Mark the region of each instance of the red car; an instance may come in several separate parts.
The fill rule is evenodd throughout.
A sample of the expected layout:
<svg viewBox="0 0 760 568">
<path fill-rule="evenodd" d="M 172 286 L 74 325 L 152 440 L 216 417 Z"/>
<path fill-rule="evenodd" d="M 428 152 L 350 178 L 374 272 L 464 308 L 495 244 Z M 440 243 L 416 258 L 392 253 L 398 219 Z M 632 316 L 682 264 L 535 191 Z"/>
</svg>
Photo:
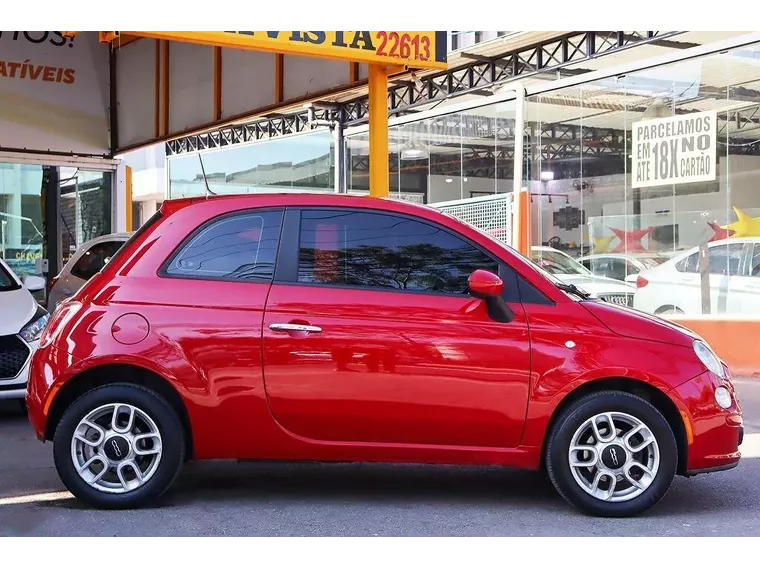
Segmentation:
<svg viewBox="0 0 760 568">
<path fill-rule="evenodd" d="M 493 237 L 436 210 L 400 201 L 341 195 L 271 194 L 169 200 L 74 297 L 57 307 L 34 355 L 27 398 L 30 419 L 40 440 L 53 440 L 55 464 L 62 480 L 74 495 L 100 508 L 136 507 L 155 499 L 171 486 L 185 460 L 237 459 L 490 464 L 545 471 L 563 498 L 592 515 L 627 516 L 645 511 L 663 497 L 677 474 L 688 475 L 736 467 L 743 433 L 741 413 L 728 369 L 698 335 L 655 317 L 592 299 L 576 287 L 563 284 Z"/>
</svg>

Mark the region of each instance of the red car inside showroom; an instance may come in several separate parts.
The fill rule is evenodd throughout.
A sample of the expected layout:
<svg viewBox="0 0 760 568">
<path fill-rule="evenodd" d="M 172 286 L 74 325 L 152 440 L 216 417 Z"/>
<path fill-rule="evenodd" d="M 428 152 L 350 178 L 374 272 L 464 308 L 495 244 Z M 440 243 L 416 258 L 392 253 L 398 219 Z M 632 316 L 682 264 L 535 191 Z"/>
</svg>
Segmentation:
<svg viewBox="0 0 760 568">
<path fill-rule="evenodd" d="M 169 200 L 76 295 L 56 308 L 33 357 L 27 400 L 30 418 L 39 440 L 53 440 L 55 465 L 66 487 L 76 496 L 100 508 L 122 508 L 146 505 L 170 488 L 184 462 L 217 458 L 501 465 L 546 472 L 561 496 L 592 516 L 631 516 L 652 507 L 664 496 L 675 477 L 736 467 L 743 433 L 741 413 L 728 368 L 699 336 L 671 322 L 593 298 L 556 278 L 488 234 L 431 208 L 395 200 L 316 194 L 267 194 Z"/>
</svg>

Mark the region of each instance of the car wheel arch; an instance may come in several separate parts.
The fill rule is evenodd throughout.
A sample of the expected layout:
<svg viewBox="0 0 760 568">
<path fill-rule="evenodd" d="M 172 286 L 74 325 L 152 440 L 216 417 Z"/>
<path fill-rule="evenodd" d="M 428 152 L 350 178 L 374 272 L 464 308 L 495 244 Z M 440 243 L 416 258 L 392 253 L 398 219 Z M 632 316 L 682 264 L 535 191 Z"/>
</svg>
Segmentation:
<svg viewBox="0 0 760 568">
<path fill-rule="evenodd" d="M 684 474 L 687 468 L 688 446 L 686 427 L 677 405 L 664 391 L 642 380 L 626 377 L 606 377 L 587 381 L 565 394 L 554 408 L 544 433 L 541 448 L 541 469 L 545 471 L 545 453 L 549 438 L 556 421 L 567 407 L 577 400 L 593 392 L 615 390 L 636 395 L 651 403 L 665 418 L 673 431 L 676 440 L 678 451 L 678 459 L 677 474 Z"/>
<path fill-rule="evenodd" d="M 120 383 L 135 384 L 149 389 L 165 399 L 168 404 L 175 410 L 185 431 L 186 448 L 185 455 L 187 460 L 191 459 L 193 454 L 193 439 L 191 422 L 187 408 L 177 388 L 168 380 L 151 370 L 132 363 L 121 363 L 117 364 L 104 364 L 91 367 L 68 379 L 56 394 L 48 413 L 45 430 L 45 440 L 52 440 L 58 424 L 66 410 L 72 403 L 87 392 L 97 387 L 109 384 Z"/>
</svg>

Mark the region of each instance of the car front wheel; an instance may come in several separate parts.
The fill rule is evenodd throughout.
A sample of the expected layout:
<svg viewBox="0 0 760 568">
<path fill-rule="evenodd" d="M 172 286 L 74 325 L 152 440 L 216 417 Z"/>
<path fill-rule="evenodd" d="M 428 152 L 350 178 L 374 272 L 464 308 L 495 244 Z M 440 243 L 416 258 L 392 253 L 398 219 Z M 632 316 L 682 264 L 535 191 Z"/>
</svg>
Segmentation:
<svg viewBox="0 0 760 568">
<path fill-rule="evenodd" d="M 619 517 L 634 516 L 652 507 L 662 499 L 672 484 L 678 463 L 677 445 L 672 429 L 661 413 L 646 400 L 626 392 L 605 391 L 588 395 L 574 402 L 558 417 L 550 433 L 545 456 L 547 472 L 554 486 L 565 499 L 585 512 L 596 516 Z"/>
<path fill-rule="evenodd" d="M 84 394 L 68 408 L 57 427 L 54 438 L 54 460 L 60 477 L 72 494 L 93 506 L 101 508 L 133 508 L 149 503 L 167 490 L 176 478 L 184 459 L 184 432 L 176 412 L 156 393 L 140 386 L 128 384 L 113 384 L 99 387 Z"/>
</svg>

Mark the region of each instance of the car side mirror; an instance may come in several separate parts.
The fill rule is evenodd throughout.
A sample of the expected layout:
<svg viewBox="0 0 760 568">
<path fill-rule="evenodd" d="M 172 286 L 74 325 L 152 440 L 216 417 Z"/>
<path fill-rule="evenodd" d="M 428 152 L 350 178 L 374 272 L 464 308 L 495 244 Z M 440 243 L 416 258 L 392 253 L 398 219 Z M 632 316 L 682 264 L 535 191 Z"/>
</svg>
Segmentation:
<svg viewBox="0 0 760 568">
<path fill-rule="evenodd" d="M 29 275 L 24 278 L 23 284 L 25 288 L 31 292 L 37 292 L 42 290 L 45 288 L 46 282 L 44 278 L 39 276 L 33 275 Z"/>
<path fill-rule="evenodd" d="M 486 299 L 489 297 L 499 297 L 503 293 L 504 285 L 500 277 L 486 270 L 478 269 L 469 276 L 468 281 L 468 290 L 471 295 L 479 299 Z"/>
<path fill-rule="evenodd" d="M 489 317 L 493 320 L 498 322 L 507 323 L 514 319 L 514 314 L 502 297 L 504 289 L 504 283 L 500 277 L 486 270 L 478 269 L 469 276 L 468 281 L 468 288 L 469 294 L 475 298 L 483 300 L 486 304 Z"/>
</svg>

